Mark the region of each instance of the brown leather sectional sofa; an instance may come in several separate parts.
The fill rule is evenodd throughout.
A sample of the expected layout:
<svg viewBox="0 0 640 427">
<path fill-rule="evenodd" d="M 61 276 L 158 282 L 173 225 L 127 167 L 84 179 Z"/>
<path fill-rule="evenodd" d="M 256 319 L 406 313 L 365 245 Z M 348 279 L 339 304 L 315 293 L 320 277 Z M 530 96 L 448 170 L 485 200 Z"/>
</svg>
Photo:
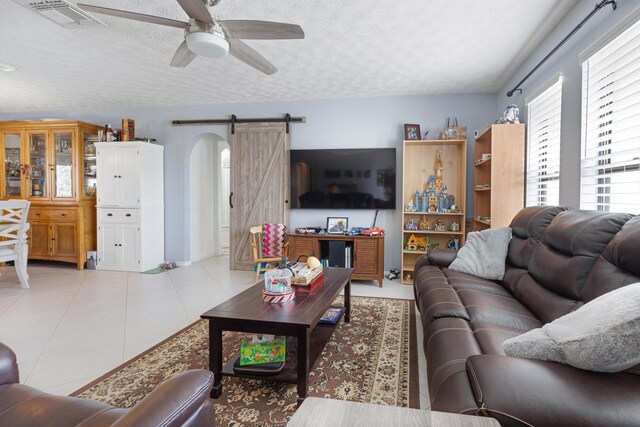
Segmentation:
<svg viewBox="0 0 640 427">
<path fill-rule="evenodd" d="M 501 348 L 505 340 L 548 323 L 611 290 L 640 281 L 640 216 L 574 210 L 558 207 L 537 207 L 521 210 L 511 223 L 513 238 L 509 245 L 505 277 L 499 283 L 446 269 L 455 257 L 454 251 L 434 250 L 419 259 L 414 269 L 414 291 L 424 330 L 424 346 L 427 362 L 429 393 L 433 410 L 492 416 L 504 426 L 640 426 L 640 372 L 632 370 L 611 374 L 590 372 L 557 363 L 508 357 Z"/>
<path fill-rule="evenodd" d="M 18 369 L 15 355 L 10 348 L 0 342 L 0 426 L 23 427 L 70 427 L 74 426 L 91 427 L 119 426 L 124 427 L 162 426 L 166 427 L 181 426 L 215 426 L 214 406 L 208 396 L 214 380 L 212 373 L 204 370 L 190 370 L 173 376 L 164 382 L 131 409 L 123 409 L 85 399 L 63 396 L 54 396 L 25 385 L 19 384 Z"/>
</svg>

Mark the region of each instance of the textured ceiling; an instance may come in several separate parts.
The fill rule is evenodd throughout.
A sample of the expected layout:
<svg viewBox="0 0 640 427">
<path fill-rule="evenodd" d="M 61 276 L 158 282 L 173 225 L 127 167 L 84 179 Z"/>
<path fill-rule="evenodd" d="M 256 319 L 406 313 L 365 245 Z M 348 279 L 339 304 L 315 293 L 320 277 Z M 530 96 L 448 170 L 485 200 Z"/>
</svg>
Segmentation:
<svg viewBox="0 0 640 427">
<path fill-rule="evenodd" d="M 514 69 L 577 1 L 573 0 L 407 0 L 382 2 L 370 0 L 223 0 L 212 11 L 219 19 L 253 19 L 295 23 L 302 26 L 307 37 L 303 40 L 281 41 L 246 41 L 280 69 L 275 75 L 267 76 L 229 56 L 221 59 L 197 58 L 185 69 L 168 66 L 176 49 L 183 40 L 182 30 L 95 14 L 108 26 L 67 29 L 9 0 L 0 0 L 0 62 L 16 66 L 16 72 L 0 72 L 0 112 L 79 109 L 103 107 L 189 105 L 234 102 L 293 100 L 438 93 L 495 92 L 503 85 Z M 186 15 L 174 0 L 83 0 L 91 4 L 184 20 Z"/>
</svg>

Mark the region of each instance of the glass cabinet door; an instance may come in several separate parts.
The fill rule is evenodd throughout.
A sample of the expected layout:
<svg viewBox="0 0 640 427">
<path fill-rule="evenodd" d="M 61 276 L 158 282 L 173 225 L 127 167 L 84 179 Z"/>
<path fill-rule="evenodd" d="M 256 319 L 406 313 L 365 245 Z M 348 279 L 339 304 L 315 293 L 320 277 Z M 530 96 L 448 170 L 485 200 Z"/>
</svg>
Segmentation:
<svg viewBox="0 0 640 427">
<path fill-rule="evenodd" d="M 83 132 L 84 176 L 83 185 L 84 183 L 83 196 L 86 197 L 91 197 L 95 196 L 96 192 L 97 165 L 96 162 L 96 150 L 95 143 L 98 142 L 98 134 L 87 131 Z"/>
<path fill-rule="evenodd" d="M 55 189 L 54 198 L 74 198 L 73 177 L 73 131 L 56 131 L 53 133 L 54 149 L 54 173 Z"/>
<path fill-rule="evenodd" d="M 47 165 L 47 154 L 46 133 L 29 133 L 29 152 L 30 178 L 29 195 L 32 197 L 46 197 L 48 193 L 48 188 L 47 175 L 48 170 Z"/>
<path fill-rule="evenodd" d="M 21 173 L 22 169 L 21 160 L 21 137 L 19 133 L 15 134 L 4 134 L 4 159 L 5 163 L 4 180 L 4 188 L 3 197 L 10 198 L 21 197 Z"/>
</svg>

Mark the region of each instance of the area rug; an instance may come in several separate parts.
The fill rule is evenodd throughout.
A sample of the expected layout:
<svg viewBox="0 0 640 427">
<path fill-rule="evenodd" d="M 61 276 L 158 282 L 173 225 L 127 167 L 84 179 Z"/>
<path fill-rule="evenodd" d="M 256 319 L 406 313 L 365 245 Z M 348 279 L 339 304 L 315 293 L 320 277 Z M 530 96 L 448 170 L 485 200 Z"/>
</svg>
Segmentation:
<svg viewBox="0 0 640 427">
<path fill-rule="evenodd" d="M 332 337 L 310 372 L 309 395 L 319 397 L 415 408 L 419 407 L 418 371 L 414 304 L 412 300 L 359 297 L 352 297 L 351 323 L 340 321 Z M 208 367 L 208 323 L 202 319 L 72 394 L 121 407 L 132 407 L 165 379 L 171 375 L 188 369 Z M 295 385 L 228 377 L 224 377 L 222 396 L 215 400 L 217 423 L 221 426 L 284 426 L 295 411 L 297 394 Z M 236 352 L 245 334 L 226 331 L 223 335 L 224 359 L 228 359 Z M 287 361 L 295 355 L 287 348 Z M 339 296 L 334 305 L 341 305 L 343 300 Z"/>
</svg>

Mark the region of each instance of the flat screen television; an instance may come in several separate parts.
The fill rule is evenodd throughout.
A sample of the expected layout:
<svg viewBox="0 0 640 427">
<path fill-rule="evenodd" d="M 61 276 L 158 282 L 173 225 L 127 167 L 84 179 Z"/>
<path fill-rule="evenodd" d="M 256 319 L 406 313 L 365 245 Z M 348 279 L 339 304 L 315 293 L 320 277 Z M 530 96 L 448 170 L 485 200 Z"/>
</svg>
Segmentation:
<svg viewBox="0 0 640 427">
<path fill-rule="evenodd" d="M 395 209 L 396 199 L 396 148 L 385 148 L 383 149 L 345 149 L 291 150 L 291 190 L 292 208 L 309 209 Z"/>
</svg>

